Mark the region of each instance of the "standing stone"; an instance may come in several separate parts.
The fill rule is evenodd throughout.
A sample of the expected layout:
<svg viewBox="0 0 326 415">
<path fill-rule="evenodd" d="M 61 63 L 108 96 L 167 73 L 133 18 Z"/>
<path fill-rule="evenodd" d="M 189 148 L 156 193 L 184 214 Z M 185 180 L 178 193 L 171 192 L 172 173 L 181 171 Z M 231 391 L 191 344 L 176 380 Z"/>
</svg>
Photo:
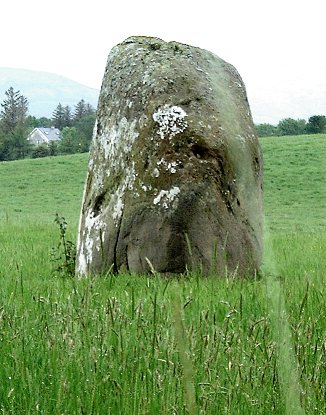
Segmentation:
<svg viewBox="0 0 326 415">
<path fill-rule="evenodd" d="M 112 49 L 109 55 L 99 100 L 97 119 L 90 151 L 89 164 L 80 220 L 77 248 L 77 270 L 78 275 L 103 273 L 109 270 L 143 273 L 153 268 L 160 273 L 178 273 L 199 268 L 206 274 L 224 275 L 228 272 L 242 275 L 254 273 L 260 267 L 262 254 L 262 154 L 255 131 L 244 85 L 235 68 L 208 51 L 175 42 L 167 43 L 157 38 L 131 37 Z"/>
</svg>

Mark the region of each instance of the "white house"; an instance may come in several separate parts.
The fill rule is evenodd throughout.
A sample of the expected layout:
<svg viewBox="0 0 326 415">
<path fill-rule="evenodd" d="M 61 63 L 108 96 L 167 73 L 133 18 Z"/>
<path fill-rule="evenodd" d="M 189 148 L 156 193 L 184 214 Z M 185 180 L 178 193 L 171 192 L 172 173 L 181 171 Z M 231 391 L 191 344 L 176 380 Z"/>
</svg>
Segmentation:
<svg viewBox="0 0 326 415">
<path fill-rule="evenodd" d="M 34 128 L 34 129 L 29 135 L 27 139 L 31 144 L 37 145 L 44 144 L 48 144 L 53 141 L 60 141 L 61 139 L 61 135 L 60 130 L 54 127 L 49 128 L 41 127 L 37 127 L 39 128 Z"/>
</svg>

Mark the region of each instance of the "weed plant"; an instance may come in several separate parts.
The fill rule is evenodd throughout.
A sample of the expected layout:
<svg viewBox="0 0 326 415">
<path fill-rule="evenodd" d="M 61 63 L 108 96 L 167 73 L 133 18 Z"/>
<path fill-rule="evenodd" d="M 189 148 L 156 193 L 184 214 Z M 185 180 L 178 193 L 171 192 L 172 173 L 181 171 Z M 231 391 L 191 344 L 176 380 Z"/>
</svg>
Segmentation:
<svg viewBox="0 0 326 415">
<path fill-rule="evenodd" d="M 54 222 L 58 225 L 59 229 L 60 238 L 57 247 L 52 248 L 51 255 L 51 260 L 54 265 L 54 271 L 64 276 L 75 277 L 76 252 L 76 245 L 72 241 L 68 240 L 66 235 L 67 231 L 67 222 L 64 217 L 60 217 L 57 213 Z"/>
</svg>

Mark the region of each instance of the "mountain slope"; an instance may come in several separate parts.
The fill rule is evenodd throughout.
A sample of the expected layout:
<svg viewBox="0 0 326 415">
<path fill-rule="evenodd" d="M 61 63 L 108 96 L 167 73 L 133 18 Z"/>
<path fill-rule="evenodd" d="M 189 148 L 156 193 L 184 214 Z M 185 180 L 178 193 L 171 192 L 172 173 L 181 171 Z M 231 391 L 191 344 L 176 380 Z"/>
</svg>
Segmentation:
<svg viewBox="0 0 326 415">
<path fill-rule="evenodd" d="M 89 103 L 95 108 L 97 107 L 97 102 L 99 94 L 99 90 L 94 89 L 78 83 L 67 78 L 57 75 L 49 73 L 29 70 L 9 68 L 0 68 L 0 103 L 5 99 L 5 91 L 12 86 L 15 90 L 19 90 L 29 101 L 29 114 L 38 117 L 50 117 L 60 101 L 63 106 L 69 105 L 73 109 L 76 104 L 82 99 Z"/>
</svg>

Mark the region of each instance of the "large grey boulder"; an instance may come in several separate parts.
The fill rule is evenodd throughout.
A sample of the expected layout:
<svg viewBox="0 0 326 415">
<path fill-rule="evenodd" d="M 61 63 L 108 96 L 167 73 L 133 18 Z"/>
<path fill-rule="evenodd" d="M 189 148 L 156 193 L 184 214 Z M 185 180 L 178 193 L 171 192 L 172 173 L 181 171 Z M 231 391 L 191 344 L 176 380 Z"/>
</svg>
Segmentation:
<svg viewBox="0 0 326 415">
<path fill-rule="evenodd" d="M 229 272 L 239 275 L 252 274 L 260 267 L 262 255 L 262 155 L 255 131 L 244 85 L 235 68 L 208 51 L 175 42 L 168 43 L 156 38 L 132 37 L 113 48 L 109 55 L 99 100 L 97 120 L 90 152 L 89 165 L 81 213 L 77 249 L 77 273 L 81 275 L 90 273 L 97 274 L 110 270 L 143 273 L 153 268 L 159 273 L 181 273 L 188 269 L 202 269 L 203 273 L 224 275 Z"/>
</svg>

